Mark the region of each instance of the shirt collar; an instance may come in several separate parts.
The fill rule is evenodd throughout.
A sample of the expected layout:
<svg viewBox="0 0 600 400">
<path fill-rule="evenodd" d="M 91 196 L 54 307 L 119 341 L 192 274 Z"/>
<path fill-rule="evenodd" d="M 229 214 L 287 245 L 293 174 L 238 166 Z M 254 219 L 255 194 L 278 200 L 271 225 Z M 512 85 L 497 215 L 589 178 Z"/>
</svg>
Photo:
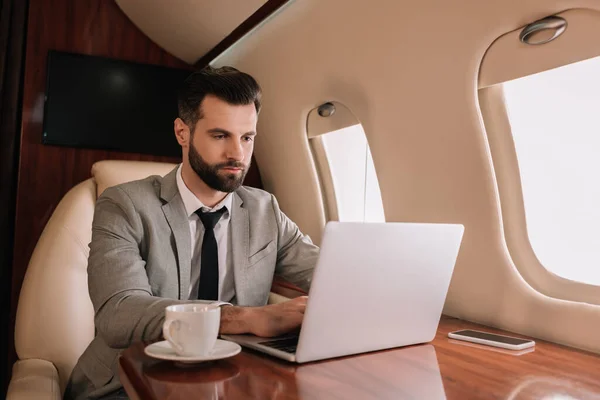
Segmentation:
<svg viewBox="0 0 600 400">
<path fill-rule="evenodd" d="M 229 213 L 232 206 L 233 193 L 229 193 L 223 200 L 212 208 L 206 206 L 192 193 L 183 180 L 181 171 L 182 167 L 181 163 L 178 168 L 176 177 L 178 189 L 182 198 L 186 211 L 188 217 L 192 216 L 198 209 L 202 208 L 210 212 L 218 210 L 224 206 Z"/>
</svg>

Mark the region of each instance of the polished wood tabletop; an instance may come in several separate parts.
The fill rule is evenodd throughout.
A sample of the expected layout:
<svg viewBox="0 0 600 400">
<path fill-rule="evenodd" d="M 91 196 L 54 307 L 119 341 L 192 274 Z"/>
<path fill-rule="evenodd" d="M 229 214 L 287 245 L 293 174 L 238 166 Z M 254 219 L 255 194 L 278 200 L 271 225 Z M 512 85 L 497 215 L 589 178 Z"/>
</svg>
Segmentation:
<svg viewBox="0 0 600 400">
<path fill-rule="evenodd" d="M 442 316 L 436 337 L 431 343 L 299 365 L 283 361 L 245 348 L 240 354 L 227 359 L 184 367 L 173 362 L 153 359 L 144 354 L 144 344 L 138 343 L 124 351 L 120 359 L 120 378 L 131 399 L 366 399 L 422 399 L 426 400 L 447 399 L 600 399 L 600 356 L 537 340 L 535 348 L 519 351 L 512 351 L 453 340 L 447 337 L 448 332 L 467 328 L 499 333 L 509 333 Z"/>
</svg>

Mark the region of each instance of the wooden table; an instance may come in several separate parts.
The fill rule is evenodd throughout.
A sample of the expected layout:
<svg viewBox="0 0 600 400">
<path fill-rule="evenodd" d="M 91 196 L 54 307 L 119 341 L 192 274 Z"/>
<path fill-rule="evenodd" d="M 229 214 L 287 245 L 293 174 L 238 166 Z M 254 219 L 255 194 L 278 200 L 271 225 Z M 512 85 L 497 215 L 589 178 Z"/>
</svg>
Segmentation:
<svg viewBox="0 0 600 400">
<path fill-rule="evenodd" d="M 424 400 L 451 399 L 600 399 L 600 356 L 544 342 L 538 341 L 534 349 L 516 352 L 447 339 L 448 331 L 469 328 L 500 333 L 504 332 L 443 316 L 436 337 L 431 344 L 414 346 L 299 365 L 289 363 L 246 349 L 236 356 L 225 360 L 188 367 L 180 367 L 171 362 L 152 359 L 143 353 L 144 345 L 139 343 L 124 351 L 120 359 L 120 377 L 131 399 L 386 399 L 415 399 Z"/>
</svg>

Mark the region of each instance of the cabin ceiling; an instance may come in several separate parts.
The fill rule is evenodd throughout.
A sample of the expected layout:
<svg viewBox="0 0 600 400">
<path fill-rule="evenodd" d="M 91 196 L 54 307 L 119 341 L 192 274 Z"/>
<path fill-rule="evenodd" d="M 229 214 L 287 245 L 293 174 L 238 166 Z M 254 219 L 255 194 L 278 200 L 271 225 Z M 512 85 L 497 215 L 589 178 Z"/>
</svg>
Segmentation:
<svg viewBox="0 0 600 400">
<path fill-rule="evenodd" d="M 167 5 L 172 3 L 162 0 L 114 0 L 132 22 L 149 38 L 176 57 L 192 65 L 208 52 L 251 15 L 267 2 L 267 0 L 176 0 L 177 7 Z"/>
</svg>

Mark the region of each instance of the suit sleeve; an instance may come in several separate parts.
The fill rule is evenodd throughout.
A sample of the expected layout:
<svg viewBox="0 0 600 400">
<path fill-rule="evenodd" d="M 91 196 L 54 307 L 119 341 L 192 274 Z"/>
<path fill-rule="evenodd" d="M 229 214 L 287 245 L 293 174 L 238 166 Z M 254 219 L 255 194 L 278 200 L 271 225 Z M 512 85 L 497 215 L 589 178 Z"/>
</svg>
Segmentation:
<svg viewBox="0 0 600 400">
<path fill-rule="evenodd" d="M 108 188 L 97 201 L 92 228 L 92 238 L 88 263 L 88 286 L 95 313 L 95 324 L 97 332 L 111 348 L 126 348 L 136 341 L 150 341 L 159 339 L 162 334 L 162 325 L 164 321 L 164 310 L 166 306 L 184 302 L 173 299 L 167 299 L 153 296 L 145 269 L 145 262 L 139 253 L 143 234 L 143 228 L 141 219 L 128 195 L 120 187 Z"/>
<path fill-rule="evenodd" d="M 311 283 L 314 268 L 315 268 L 319 253 L 319 249 L 311 240 L 309 236 L 303 234 L 295 223 L 284 214 L 280 209 L 276 199 L 272 194 L 272 202 L 278 226 L 278 249 L 276 270 L 275 274 L 307 291 L 308 291 Z"/>
</svg>

